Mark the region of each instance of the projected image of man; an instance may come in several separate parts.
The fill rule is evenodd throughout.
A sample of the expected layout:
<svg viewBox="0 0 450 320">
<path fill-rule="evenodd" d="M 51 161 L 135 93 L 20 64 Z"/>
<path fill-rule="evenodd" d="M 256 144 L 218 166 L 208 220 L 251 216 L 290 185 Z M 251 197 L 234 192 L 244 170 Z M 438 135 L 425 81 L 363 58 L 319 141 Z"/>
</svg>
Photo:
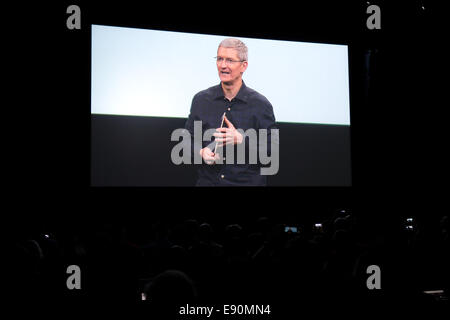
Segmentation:
<svg viewBox="0 0 450 320">
<path fill-rule="evenodd" d="M 189 116 L 185 127 L 194 137 L 194 126 L 201 121 L 202 132 L 215 128 L 213 141 L 202 141 L 201 146 L 192 142 L 192 152 L 200 155 L 204 162 L 199 166 L 197 186 L 265 186 L 267 182 L 267 175 L 260 168 L 267 166 L 269 157 L 271 157 L 273 143 L 278 141 L 278 137 L 274 137 L 272 132 L 277 132 L 275 125 L 275 118 L 272 105 L 262 94 L 246 86 L 242 78 L 248 66 L 248 50 L 246 45 L 238 39 L 228 38 L 220 43 L 217 52 L 216 62 L 220 84 L 199 92 L 193 98 Z M 278 171 L 278 156 L 276 160 L 270 159 L 272 167 L 276 161 L 276 171 Z M 237 161 L 238 156 L 242 154 L 244 150 L 244 161 Z M 225 159 L 229 154 L 233 155 L 233 159 Z M 228 152 L 231 147 L 233 152 Z"/>
</svg>

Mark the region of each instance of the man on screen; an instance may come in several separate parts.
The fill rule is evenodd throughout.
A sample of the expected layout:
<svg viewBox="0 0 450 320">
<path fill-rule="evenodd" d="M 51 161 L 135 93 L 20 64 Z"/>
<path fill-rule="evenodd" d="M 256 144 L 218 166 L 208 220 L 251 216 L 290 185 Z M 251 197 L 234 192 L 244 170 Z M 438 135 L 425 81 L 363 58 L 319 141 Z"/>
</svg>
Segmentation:
<svg viewBox="0 0 450 320">
<path fill-rule="evenodd" d="M 214 129 L 214 141 L 203 141 L 199 143 L 192 142 L 193 157 L 196 153 L 201 156 L 203 164 L 199 166 L 197 186 L 265 186 L 267 182 L 267 175 L 272 173 L 265 173 L 260 169 L 269 162 L 261 160 L 265 156 L 271 154 L 271 147 L 274 141 L 278 142 L 278 137 L 274 137 L 272 132 L 277 132 L 275 125 L 275 118 L 271 103 L 262 95 L 245 85 L 242 77 L 248 66 L 248 49 L 242 41 L 232 38 L 224 39 L 218 46 L 216 61 L 220 84 L 199 92 L 193 98 L 190 112 L 185 128 L 194 136 L 195 123 L 201 123 L 202 132 Z M 278 171 L 278 149 L 276 149 L 277 157 L 276 171 Z M 227 157 L 230 153 L 234 157 Z M 241 156 L 244 149 L 244 157 Z"/>
</svg>

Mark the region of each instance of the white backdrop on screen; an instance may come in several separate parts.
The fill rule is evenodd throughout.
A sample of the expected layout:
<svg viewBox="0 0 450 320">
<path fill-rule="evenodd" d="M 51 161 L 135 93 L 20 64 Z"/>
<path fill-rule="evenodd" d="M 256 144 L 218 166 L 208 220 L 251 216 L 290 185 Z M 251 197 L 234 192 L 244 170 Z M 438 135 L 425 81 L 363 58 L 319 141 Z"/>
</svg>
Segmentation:
<svg viewBox="0 0 450 320">
<path fill-rule="evenodd" d="M 91 112 L 95 114 L 105 114 L 187 118 L 193 97 L 197 92 L 220 83 L 215 62 L 218 44 L 227 36 L 220 36 L 106 26 L 92 25 Z M 273 106 L 276 121 L 284 122 L 350 125 L 348 59 L 348 46 L 340 45 L 258 39 L 237 37 L 249 47 L 249 63 L 243 78 L 247 86 L 256 90 L 267 98 Z"/>
</svg>

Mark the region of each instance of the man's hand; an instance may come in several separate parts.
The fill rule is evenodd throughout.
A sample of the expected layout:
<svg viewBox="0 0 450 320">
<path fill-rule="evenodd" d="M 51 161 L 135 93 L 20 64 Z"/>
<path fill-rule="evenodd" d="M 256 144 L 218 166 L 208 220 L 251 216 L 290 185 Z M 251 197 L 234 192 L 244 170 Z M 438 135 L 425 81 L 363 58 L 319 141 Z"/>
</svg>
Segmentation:
<svg viewBox="0 0 450 320">
<path fill-rule="evenodd" d="M 212 134 L 216 137 L 215 141 L 217 142 L 217 147 L 221 147 L 228 144 L 241 144 L 243 140 L 243 136 L 225 116 L 224 120 L 228 128 L 218 128 L 216 129 L 216 133 Z"/>
<path fill-rule="evenodd" d="M 214 152 L 207 147 L 204 148 L 200 150 L 200 154 L 205 162 L 206 163 L 209 165 L 216 163 L 214 162 L 220 159 L 218 154 L 214 154 Z"/>
</svg>

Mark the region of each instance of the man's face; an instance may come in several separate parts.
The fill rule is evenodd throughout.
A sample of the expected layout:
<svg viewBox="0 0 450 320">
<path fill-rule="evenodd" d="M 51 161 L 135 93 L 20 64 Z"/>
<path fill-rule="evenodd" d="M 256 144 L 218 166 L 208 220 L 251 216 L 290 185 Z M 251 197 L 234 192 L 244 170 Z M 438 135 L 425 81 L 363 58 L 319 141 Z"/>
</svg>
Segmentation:
<svg viewBox="0 0 450 320">
<path fill-rule="evenodd" d="M 247 61 L 241 62 L 237 62 L 227 63 L 227 60 L 239 61 L 238 53 L 236 49 L 230 48 L 218 47 L 217 58 L 223 58 L 222 62 L 217 62 L 217 66 L 220 80 L 226 84 L 232 84 L 237 80 L 241 78 L 242 74 L 246 69 L 248 64 Z"/>
</svg>

